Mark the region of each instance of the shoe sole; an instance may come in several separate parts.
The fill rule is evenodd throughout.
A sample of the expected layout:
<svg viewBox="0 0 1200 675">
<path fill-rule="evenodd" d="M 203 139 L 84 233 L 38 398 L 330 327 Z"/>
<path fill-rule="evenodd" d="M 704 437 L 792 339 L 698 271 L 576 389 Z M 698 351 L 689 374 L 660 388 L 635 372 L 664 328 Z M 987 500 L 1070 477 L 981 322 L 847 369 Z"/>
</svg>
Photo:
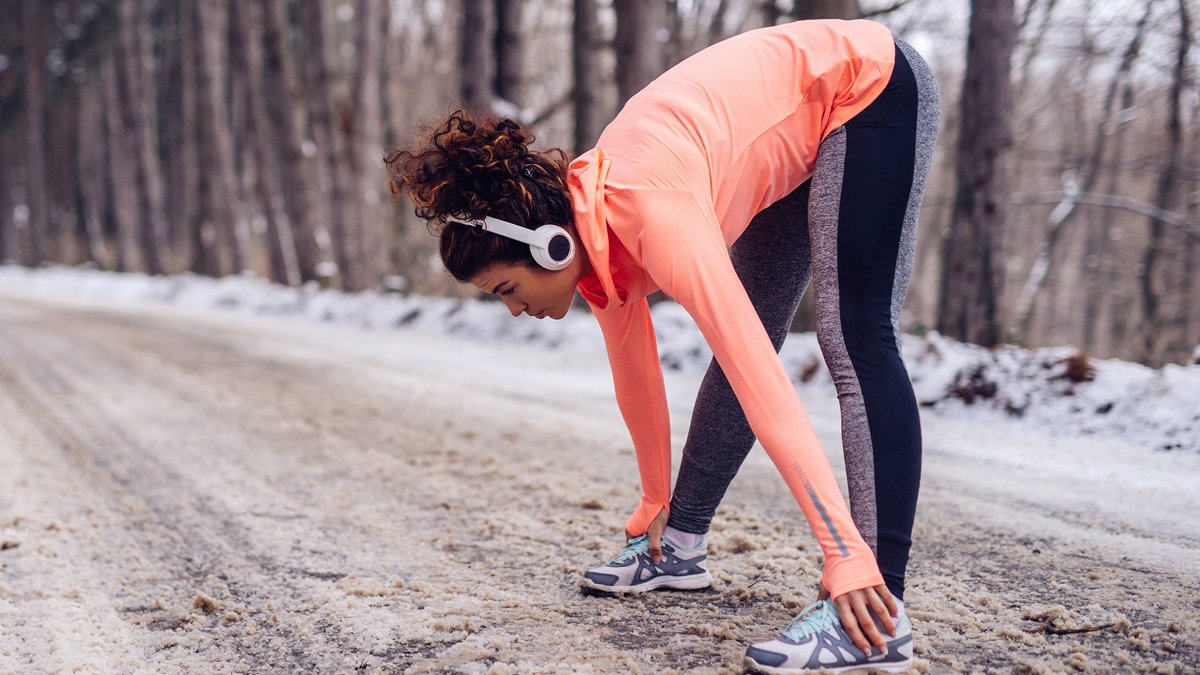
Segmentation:
<svg viewBox="0 0 1200 675">
<path fill-rule="evenodd" d="M 609 586 L 598 584 L 584 576 L 583 586 L 589 589 L 611 594 L 635 594 L 658 589 L 693 590 L 711 587 L 712 583 L 711 573 L 684 577 L 674 577 L 662 576 L 635 586 Z"/>
<path fill-rule="evenodd" d="M 880 664 L 876 665 L 872 664 L 856 665 L 837 667 L 823 666 L 819 671 L 833 673 L 868 673 L 874 670 L 895 673 L 901 673 L 910 669 L 914 661 L 911 657 L 904 661 Z M 774 667 L 761 664 L 747 655 L 744 659 L 744 665 L 749 669 L 771 675 L 789 675 L 818 672 L 807 668 L 786 668 Z"/>
</svg>

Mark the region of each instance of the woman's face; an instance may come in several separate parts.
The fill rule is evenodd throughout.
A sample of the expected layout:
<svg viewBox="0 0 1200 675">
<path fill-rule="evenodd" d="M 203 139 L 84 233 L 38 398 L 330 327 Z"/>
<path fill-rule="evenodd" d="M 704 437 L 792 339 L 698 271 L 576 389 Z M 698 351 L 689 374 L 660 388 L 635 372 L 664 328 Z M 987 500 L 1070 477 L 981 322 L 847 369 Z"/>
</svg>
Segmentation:
<svg viewBox="0 0 1200 675">
<path fill-rule="evenodd" d="M 514 317 L 524 313 L 537 318 L 562 319 L 569 310 L 577 285 L 589 268 L 582 247 L 577 246 L 575 258 L 569 266 L 559 271 L 550 271 L 539 266 L 508 263 L 495 263 L 485 268 L 470 281 L 473 285 L 487 293 L 496 294 L 505 304 Z"/>
</svg>

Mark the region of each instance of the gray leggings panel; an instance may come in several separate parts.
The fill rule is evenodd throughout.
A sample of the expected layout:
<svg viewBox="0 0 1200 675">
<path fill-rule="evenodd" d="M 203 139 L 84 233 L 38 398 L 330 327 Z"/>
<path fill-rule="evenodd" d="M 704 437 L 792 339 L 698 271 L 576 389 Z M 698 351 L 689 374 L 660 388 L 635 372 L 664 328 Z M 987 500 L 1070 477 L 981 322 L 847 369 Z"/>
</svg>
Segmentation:
<svg viewBox="0 0 1200 675">
<path fill-rule="evenodd" d="M 705 375 L 696 399 L 670 509 L 669 525 L 684 532 L 705 533 L 730 483 L 755 442 L 756 438 L 724 373 L 714 357 Z M 807 214 L 810 183 L 806 181 L 798 188 L 757 215 L 730 250 L 733 265 L 776 350 L 781 348 L 810 279 L 811 259 Z"/>
</svg>

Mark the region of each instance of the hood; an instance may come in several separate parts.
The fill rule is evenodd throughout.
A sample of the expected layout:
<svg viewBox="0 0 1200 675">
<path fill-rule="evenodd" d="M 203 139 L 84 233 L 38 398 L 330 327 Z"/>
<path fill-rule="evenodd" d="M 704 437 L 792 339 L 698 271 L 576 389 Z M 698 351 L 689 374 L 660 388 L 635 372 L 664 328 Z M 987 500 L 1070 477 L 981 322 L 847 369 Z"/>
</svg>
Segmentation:
<svg viewBox="0 0 1200 675">
<path fill-rule="evenodd" d="M 573 160 L 568 166 L 567 183 L 574 212 L 575 226 L 599 284 L 600 289 L 588 288 L 587 277 L 580 283 L 580 289 L 586 299 L 603 307 L 619 305 L 623 303 L 614 281 L 610 258 L 612 249 L 605 211 L 605 188 L 610 162 L 601 148 L 595 147 Z"/>
</svg>

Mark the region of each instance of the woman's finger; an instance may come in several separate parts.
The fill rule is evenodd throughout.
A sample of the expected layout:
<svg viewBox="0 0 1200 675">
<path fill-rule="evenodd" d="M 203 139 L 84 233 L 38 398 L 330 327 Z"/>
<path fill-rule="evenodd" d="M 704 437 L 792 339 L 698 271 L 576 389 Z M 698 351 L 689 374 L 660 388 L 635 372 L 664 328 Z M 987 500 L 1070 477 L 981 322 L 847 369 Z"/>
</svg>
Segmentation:
<svg viewBox="0 0 1200 675">
<path fill-rule="evenodd" d="M 883 599 L 888 611 L 888 616 L 898 618 L 899 614 L 899 610 L 895 600 L 889 589 L 884 585 L 882 584 L 874 587 L 874 589 Z"/>
<path fill-rule="evenodd" d="M 879 648 L 880 653 L 887 653 L 886 641 L 879 632 L 864 599 L 866 593 L 860 592 L 851 593 L 850 603 L 859 621 L 860 628 L 869 642 Z M 863 650 L 870 656 L 871 650 Z"/>
<path fill-rule="evenodd" d="M 661 530 L 657 530 L 653 527 L 649 532 L 649 551 L 651 559 L 656 564 L 662 561 L 661 540 Z"/>
<path fill-rule="evenodd" d="M 847 595 L 843 595 L 835 598 L 834 603 L 837 609 L 843 625 L 844 629 L 851 640 L 864 654 L 870 654 L 870 644 L 863 634 L 859 627 L 858 620 L 852 607 Z"/>
<path fill-rule="evenodd" d="M 876 590 L 873 588 L 867 590 L 867 602 L 875 617 L 877 617 L 883 628 L 890 637 L 895 637 L 896 633 L 896 629 L 894 623 L 885 603 Z"/>
</svg>

